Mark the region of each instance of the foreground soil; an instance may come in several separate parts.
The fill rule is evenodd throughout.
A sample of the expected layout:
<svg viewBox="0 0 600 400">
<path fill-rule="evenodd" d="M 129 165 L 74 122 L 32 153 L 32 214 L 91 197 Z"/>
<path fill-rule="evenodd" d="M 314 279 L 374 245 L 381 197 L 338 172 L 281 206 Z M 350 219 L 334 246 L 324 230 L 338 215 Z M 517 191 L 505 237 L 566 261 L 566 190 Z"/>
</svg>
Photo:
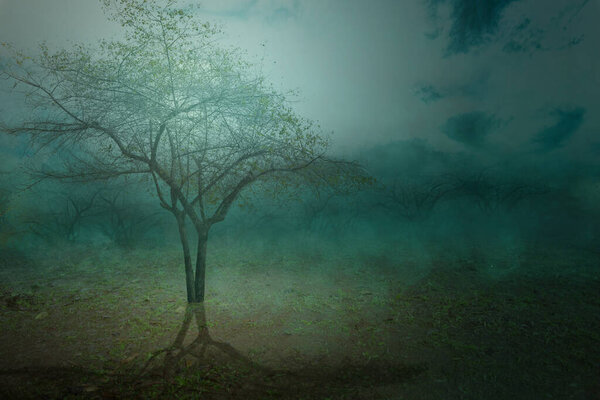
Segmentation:
<svg viewBox="0 0 600 400">
<path fill-rule="evenodd" d="M 501 250 L 484 254 L 476 250 L 456 255 L 446 250 L 428 253 L 427 257 L 409 250 L 392 252 L 376 246 L 358 253 L 349 251 L 292 253 L 269 249 L 216 247 L 210 256 L 207 301 L 194 307 L 185 304 L 183 278 L 177 249 L 156 251 L 78 248 L 58 251 L 42 263 L 5 251 L 0 279 L 0 398 L 5 399 L 454 399 L 600 399 L 600 261 L 595 253 L 537 245 L 523 246 L 517 255 Z"/>
</svg>

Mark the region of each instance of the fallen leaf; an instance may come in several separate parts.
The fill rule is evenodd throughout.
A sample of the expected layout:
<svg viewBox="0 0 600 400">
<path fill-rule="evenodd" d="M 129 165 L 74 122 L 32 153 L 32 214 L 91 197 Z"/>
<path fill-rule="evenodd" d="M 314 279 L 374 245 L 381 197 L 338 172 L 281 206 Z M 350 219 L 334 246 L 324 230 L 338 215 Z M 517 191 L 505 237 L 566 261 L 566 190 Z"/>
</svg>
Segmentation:
<svg viewBox="0 0 600 400">
<path fill-rule="evenodd" d="M 39 320 L 47 317 L 48 316 L 48 312 L 44 311 L 41 312 L 34 317 L 35 320 Z"/>
</svg>

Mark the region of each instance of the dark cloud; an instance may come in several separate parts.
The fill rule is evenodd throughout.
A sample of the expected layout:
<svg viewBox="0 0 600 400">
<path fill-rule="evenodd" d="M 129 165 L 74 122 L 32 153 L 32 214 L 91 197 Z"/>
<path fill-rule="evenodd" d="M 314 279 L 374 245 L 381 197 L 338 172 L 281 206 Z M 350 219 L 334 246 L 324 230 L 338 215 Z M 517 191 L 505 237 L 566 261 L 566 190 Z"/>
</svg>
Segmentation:
<svg viewBox="0 0 600 400">
<path fill-rule="evenodd" d="M 503 47 L 503 51 L 508 53 L 529 52 L 542 49 L 542 42 L 545 32 L 543 29 L 533 28 L 531 22 L 531 18 L 525 18 L 513 28 L 508 41 Z"/>
<path fill-rule="evenodd" d="M 507 7 L 513 3 L 522 2 L 522 0 L 427 0 L 432 15 L 436 20 L 439 6 L 444 5 L 450 6 L 450 26 L 447 30 L 448 44 L 446 50 L 448 55 L 468 52 L 477 47 L 497 41 L 503 42 L 503 51 L 509 53 L 532 53 L 537 51 L 566 49 L 580 44 L 584 39 L 584 35 L 579 32 L 577 27 L 587 5 L 591 4 L 590 0 L 561 0 L 564 5 L 557 10 L 554 3 L 546 5 L 541 1 L 537 9 L 529 11 L 529 15 L 523 15 L 519 18 L 512 21 L 503 18 Z M 438 27 L 433 34 L 428 34 L 427 38 L 434 39 L 440 36 L 444 29 Z M 546 15 L 553 8 L 554 14 Z"/>
<path fill-rule="evenodd" d="M 491 75 L 490 70 L 481 70 L 470 75 L 468 80 L 461 82 L 450 82 L 443 83 L 439 86 L 428 83 L 420 83 L 415 86 L 414 93 L 418 97 L 426 104 L 432 103 L 441 99 L 457 97 L 471 98 L 475 98 L 479 99 L 484 97 L 487 93 L 488 89 L 488 85 Z"/>
<path fill-rule="evenodd" d="M 449 43 L 447 49 L 448 54 L 465 53 L 469 52 L 471 48 L 479 46 L 489 42 L 496 33 L 505 8 L 512 3 L 520 0 L 430 0 L 430 4 L 435 13 L 440 4 L 446 3 L 450 3 L 452 24 L 449 33 Z"/>
<path fill-rule="evenodd" d="M 583 121 L 585 113 L 585 109 L 581 107 L 564 109 L 556 109 L 548 114 L 557 121 L 552 125 L 544 128 L 537 133 L 531 141 L 538 146 L 540 151 L 549 151 L 562 146 L 580 127 Z"/>
<path fill-rule="evenodd" d="M 555 18 L 555 20 L 558 24 L 564 28 L 572 24 L 577 22 L 576 18 L 579 16 L 582 11 L 591 0 L 580 0 L 578 1 L 570 1 L 558 14 Z"/>
<path fill-rule="evenodd" d="M 584 35 L 578 31 L 577 26 L 582 11 L 589 2 L 589 0 L 581 0 L 579 1 L 572 1 L 558 11 L 558 13 L 551 18 L 549 23 L 540 24 L 528 17 L 524 17 L 515 25 L 508 29 L 507 40 L 502 51 L 509 53 L 531 53 L 538 51 L 560 50 L 572 47 L 581 43 L 584 39 Z"/>
<path fill-rule="evenodd" d="M 500 122 L 494 115 L 490 115 L 484 112 L 477 111 L 457 115 L 448 119 L 441 129 L 450 139 L 471 147 L 481 147 L 485 142 L 486 137 L 499 126 Z"/>
<path fill-rule="evenodd" d="M 426 104 L 440 100 L 444 97 L 439 90 L 432 85 L 428 84 L 423 84 L 417 86 L 415 90 L 415 94 Z"/>
</svg>

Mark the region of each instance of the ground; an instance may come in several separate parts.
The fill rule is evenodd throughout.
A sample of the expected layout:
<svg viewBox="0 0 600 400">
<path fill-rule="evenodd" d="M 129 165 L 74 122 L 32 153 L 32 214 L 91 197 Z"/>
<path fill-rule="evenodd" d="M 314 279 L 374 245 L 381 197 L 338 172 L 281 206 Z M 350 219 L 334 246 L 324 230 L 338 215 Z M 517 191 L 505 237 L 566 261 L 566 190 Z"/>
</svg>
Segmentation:
<svg viewBox="0 0 600 400">
<path fill-rule="evenodd" d="M 353 399 L 600 399 L 600 257 L 591 251 L 537 243 L 519 243 L 518 248 L 471 247 L 457 254 L 448 246 L 404 246 L 400 243 L 363 243 L 359 246 L 305 245 L 294 251 L 273 245 L 237 244 L 215 239 L 211 244 L 208 261 L 207 298 L 202 306 L 187 307 L 179 248 L 137 249 L 92 248 L 84 246 L 56 249 L 44 256 L 4 251 L 0 261 L 0 399 L 28 399 Z"/>
</svg>

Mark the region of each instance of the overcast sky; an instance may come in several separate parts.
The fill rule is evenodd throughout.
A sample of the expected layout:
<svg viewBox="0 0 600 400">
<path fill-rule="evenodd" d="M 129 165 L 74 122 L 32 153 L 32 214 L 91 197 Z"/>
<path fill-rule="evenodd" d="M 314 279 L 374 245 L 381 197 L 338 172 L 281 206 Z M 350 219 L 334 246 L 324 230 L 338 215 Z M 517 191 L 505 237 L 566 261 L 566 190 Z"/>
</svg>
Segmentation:
<svg viewBox="0 0 600 400">
<path fill-rule="evenodd" d="M 247 50 L 249 59 L 259 62 L 268 78 L 281 89 L 299 89 L 300 93 L 296 107 L 302 115 L 318 121 L 326 131 L 333 131 L 336 145 L 348 149 L 412 138 L 422 138 L 443 151 L 464 151 L 491 155 L 525 150 L 541 154 L 563 151 L 573 154 L 600 150 L 600 119 L 597 114 L 600 103 L 600 0 L 206 0 L 199 11 L 205 20 L 222 23 L 225 33 L 224 42 Z M 105 21 L 98 0 L 0 0 L 0 39 L 26 48 L 41 40 L 63 44 L 69 41 L 86 41 L 115 34 L 116 27 Z"/>
</svg>

